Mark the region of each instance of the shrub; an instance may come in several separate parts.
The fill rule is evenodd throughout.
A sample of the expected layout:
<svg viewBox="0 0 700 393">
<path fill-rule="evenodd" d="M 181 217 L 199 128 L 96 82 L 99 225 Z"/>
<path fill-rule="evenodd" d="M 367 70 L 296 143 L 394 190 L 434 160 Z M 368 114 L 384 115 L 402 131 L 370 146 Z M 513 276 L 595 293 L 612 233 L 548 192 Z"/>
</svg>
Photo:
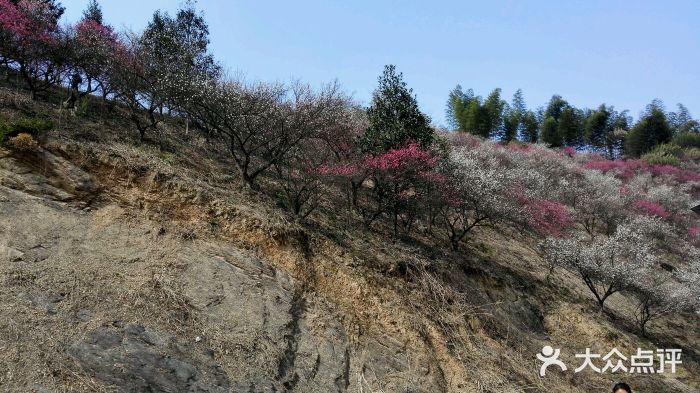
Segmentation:
<svg viewBox="0 0 700 393">
<path fill-rule="evenodd" d="M 16 136 L 19 134 L 24 133 L 30 135 L 35 136 L 42 132 L 50 130 L 53 128 L 53 123 L 49 120 L 38 118 L 21 118 L 11 121 L 0 121 L 0 144 L 8 138 Z"/>
<path fill-rule="evenodd" d="M 671 143 L 677 146 L 684 148 L 700 148 L 700 133 L 694 132 L 688 132 L 682 133 L 676 135 L 672 138 Z"/>
<path fill-rule="evenodd" d="M 37 135 L 42 132 L 50 130 L 53 128 L 53 123 L 52 121 L 39 118 L 21 118 L 14 121 L 11 126 L 12 128 L 11 133 L 26 133 L 32 135 Z"/>
<path fill-rule="evenodd" d="M 680 163 L 679 157 L 682 156 L 683 150 L 681 147 L 673 144 L 664 144 L 656 147 L 650 152 L 642 156 L 642 160 L 648 164 L 653 165 L 679 165 Z"/>
<path fill-rule="evenodd" d="M 653 153 L 648 153 L 642 156 L 642 160 L 651 165 L 671 165 L 676 166 L 680 164 L 680 161 L 678 157 L 656 153 L 652 152 Z"/>
<path fill-rule="evenodd" d="M 30 135 L 26 133 L 21 133 L 16 136 L 12 137 L 7 140 L 6 145 L 11 149 L 17 151 L 23 152 L 34 151 L 38 148 L 38 144 L 36 140 Z"/>
</svg>

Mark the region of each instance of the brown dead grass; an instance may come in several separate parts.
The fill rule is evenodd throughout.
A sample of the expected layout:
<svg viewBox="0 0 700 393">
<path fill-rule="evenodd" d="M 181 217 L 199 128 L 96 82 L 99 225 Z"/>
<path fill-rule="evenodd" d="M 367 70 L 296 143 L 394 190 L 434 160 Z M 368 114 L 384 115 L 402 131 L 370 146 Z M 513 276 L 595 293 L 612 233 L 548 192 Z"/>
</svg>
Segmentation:
<svg viewBox="0 0 700 393">
<path fill-rule="evenodd" d="M 189 314 L 190 307 L 173 279 L 179 268 L 174 255 L 181 240 L 217 239 L 235 243 L 290 274 L 310 297 L 320 297 L 335 307 L 351 340 L 358 341 L 369 335 L 405 343 L 410 364 L 421 365 L 442 376 L 445 392 L 589 391 L 609 388 L 613 376 L 586 375 L 585 382 L 566 374 L 539 379 L 535 353 L 545 344 L 577 351 L 591 345 L 602 348 L 652 348 L 655 344 L 621 328 L 606 315 L 596 313 L 582 284 L 572 274 L 556 270 L 551 285 L 544 282 L 548 269 L 534 250 L 534 237 L 505 228 L 477 232 L 460 255 L 442 250 L 437 256 L 421 244 L 441 247 L 433 238 L 420 235 L 416 246 L 394 241 L 380 229 L 372 233 L 327 213 L 327 205 L 308 222 L 300 222 L 276 208 L 273 199 L 237 189 L 230 161 L 213 142 L 194 133 L 183 137 L 177 124 L 165 124 L 153 138 L 166 141 L 158 144 L 138 145 L 128 133 L 129 127 L 117 118 L 65 120 L 59 131 L 43 140 L 44 147 L 75 162 L 96 177 L 104 190 L 97 201 L 93 229 L 114 230 L 112 222 L 155 223 L 166 231 L 169 244 L 154 235 L 161 229 L 154 226 L 146 238 L 150 252 L 161 253 L 162 264 L 130 267 L 131 273 L 87 264 L 82 271 L 66 271 L 59 277 L 76 277 L 63 283 L 45 283 L 46 287 L 71 285 L 71 293 L 80 293 L 86 304 L 97 298 L 128 305 L 129 315 L 122 316 L 143 322 L 171 326 L 189 335 L 207 328 Z M 544 332 L 523 331 L 517 316 L 498 311 L 501 306 L 519 298 L 526 298 L 542 312 Z M 677 378 L 689 386 L 700 386 L 698 359 L 688 359 Z M 657 335 L 682 335 L 678 330 L 698 325 L 697 316 L 683 316 L 676 327 L 657 323 Z M 5 322 L 6 330 L 15 332 L 28 326 L 37 326 L 37 336 L 41 336 L 42 318 L 27 311 L 27 320 Z M 59 367 L 59 375 L 77 388 L 90 390 L 91 381 Z M 664 378 L 635 379 L 636 387 L 667 388 L 679 385 Z M 700 352 L 700 332 L 683 332 L 683 344 L 696 353 Z M 84 282 L 108 280 L 118 281 L 118 292 L 104 292 Z M 369 373 L 356 376 L 370 390 L 376 391 L 383 383 Z M 12 272 L 14 280 L 33 280 L 30 271 Z M 39 358 L 27 362 L 27 368 L 38 368 Z M 7 361 L 23 359 L 19 354 L 8 354 Z M 274 179 L 264 179 L 265 186 L 274 185 Z M 105 322 L 97 318 L 87 328 Z M 629 306 L 621 302 L 619 312 Z M 94 292 L 79 292 L 82 287 Z M 58 343 L 43 343 L 50 348 Z"/>
</svg>

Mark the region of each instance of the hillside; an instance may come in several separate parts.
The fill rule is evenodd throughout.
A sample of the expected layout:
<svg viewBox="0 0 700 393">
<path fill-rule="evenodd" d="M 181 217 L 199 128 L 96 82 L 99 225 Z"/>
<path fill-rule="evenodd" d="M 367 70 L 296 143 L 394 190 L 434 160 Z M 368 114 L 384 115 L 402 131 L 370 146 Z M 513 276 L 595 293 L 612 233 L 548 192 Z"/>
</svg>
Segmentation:
<svg viewBox="0 0 700 393">
<path fill-rule="evenodd" d="M 15 118 L 29 115 L 54 119 L 54 128 L 38 133 L 36 149 L 0 148 L 0 298 L 0 387 L 7 392 L 162 392 L 492 392 L 609 391 L 614 381 L 626 380 L 639 392 L 696 392 L 700 387 L 700 316 L 691 312 L 680 312 L 651 321 L 644 338 L 630 317 L 634 305 L 630 295 L 613 294 L 601 313 L 583 281 L 570 269 L 553 269 L 541 255 L 539 234 L 518 225 L 502 224 L 475 229 L 456 251 L 421 229 L 409 237 L 395 238 L 388 222 L 366 228 L 332 202 L 343 193 L 329 184 L 328 198 L 304 220 L 280 208 L 280 201 L 270 194 L 241 188 L 225 146 L 175 118 L 165 121 L 142 143 L 118 106 L 113 112 L 96 105 L 77 117 L 59 113 L 57 99 L 30 101 L 11 88 L 2 88 L 2 117 Z M 648 375 L 551 371 L 541 379 L 536 355 L 547 345 L 562 349 L 562 360 L 571 365 L 580 363 L 573 355 L 589 347 L 602 354 L 615 347 L 627 354 L 642 349 L 682 348 L 682 364 L 675 373 Z M 263 190 L 272 188 L 282 180 L 267 174 L 261 181 Z"/>
</svg>

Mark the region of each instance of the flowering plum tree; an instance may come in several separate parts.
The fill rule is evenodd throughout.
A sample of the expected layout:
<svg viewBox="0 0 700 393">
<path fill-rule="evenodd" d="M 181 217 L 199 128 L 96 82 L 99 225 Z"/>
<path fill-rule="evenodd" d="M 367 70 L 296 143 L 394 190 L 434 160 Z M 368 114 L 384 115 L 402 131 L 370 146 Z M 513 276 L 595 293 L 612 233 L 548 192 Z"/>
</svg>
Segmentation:
<svg viewBox="0 0 700 393">
<path fill-rule="evenodd" d="M 165 100 L 159 88 L 160 75 L 162 70 L 148 60 L 152 53 L 142 44 L 141 37 L 133 34 L 128 34 L 125 41 L 124 50 L 116 54 L 115 63 L 108 78 L 114 89 L 115 100 L 123 105 L 128 109 L 129 117 L 139 132 L 140 139 L 144 141 L 147 130 L 154 130 L 163 119 L 162 110 Z"/>
<path fill-rule="evenodd" d="M 443 197 L 439 207 L 439 215 L 444 226 L 447 231 L 450 243 L 453 249 L 457 249 L 460 243 L 473 228 L 490 224 L 505 219 L 515 219 L 520 212 L 513 193 L 516 189 L 514 180 L 516 176 L 515 171 L 503 170 L 502 152 L 497 152 L 496 147 L 490 144 L 483 144 L 476 148 L 457 148 L 450 153 L 449 161 L 442 166 L 443 173 L 448 177 L 442 191 Z"/>
<path fill-rule="evenodd" d="M 328 173 L 328 163 L 334 159 L 333 152 L 323 140 L 318 138 L 311 138 L 291 148 L 287 154 L 273 165 L 279 179 L 282 197 L 282 203 L 297 216 L 304 218 L 313 212 L 319 205 L 325 185 L 323 181 Z"/>
<path fill-rule="evenodd" d="M 605 301 L 614 293 L 631 288 L 641 282 L 649 271 L 658 261 L 658 255 L 653 244 L 654 240 L 668 232 L 668 227 L 656 219 L 644 218 L 637 218 L 619 225 L 612 236 L 590 240 L 572 238 L 564 239 L 548 238 L 543 244 L 543 250 L 551 262 L 571 269 L 579 273 L 587 287 L 595 297 L 602 311 Z"/>
<path fill-rule="evenodd" d="M 58 22 L 64 10 L 57 1 L 50 0 L 0 0 L 0 56 L 5 64 L 15 66 L 29 87 L 32 99 L 36 99 L 37 93 L 47 89 L 60 81 L 63 69 L 66 63 L 64 46 L 66 42 L 59 27 Z"/>
<path fill-rule="evenodd" d="M 543 199 L 527 200 L 524 204 L 527 210 L 528 216 L 528 223 L 531 228 L 538 232 L 556 237 L 560 237 L 564 235 L 565 230 L 571 225 L 572 221 L 568 207 L 561 203 L 554 201 Z"/>
<path fill-rule="evenodd" d="M 646 325 L 652 320 L 673 313 L 686 310 L 693 310 L 698 304 L 698 296 L 697 291 L 694 292 L 692 285 L 698 282 L 678 282 L 672 275 L 662 271 L 655 271 L 650 269 L 646 273 L 643 278 L 634 283 L 629 289 L 639 302 L 635 311 L 635 318 L 642 335 L 646 335 Z"/>
<path fill-rule="evenodd" d="M 416 218 L 420 208 L 425 206 L 423 198 L 427 195 L 429 185 L 441 177 L 434 171 L 440 159 L 434 152 L 422 149 L 417 145 L 412 143 L 402 148 L 391 149 L 385 153 L 367 156 L 358 171 L 366 174 L 368 181 L 364 190 L 365 200 L 358 202 L 358 207 L 367 226 L 384 214 L 390 215 L 392 221 L 394 236 L 398 236 L 399 224 L 405 232 L 409 231 Z M 357 174 L 356 170 L 353 175 Z"/>
<path fill-rule="evenodd" d="M 607 236 L 611 236 L 619 224 L 628 217 L 627 210 L 633 196 L 623 186 L 622 182 L 613 176 L 594 171 L 584 171 L 581 181 L 576 183 L 574 189 L 578 194 L 577 202 L 574 206 L 576 219 L 592 239 L 601 234 Z"/>
<path fill-rule="evenodd" d="M 99 21 L 85 17 L 71 29 L 72 38 L 71 40 L 72 46 L 71 62 L 73 67 L 72 83 L 75 85 L 70 87 L 74 90 L 66 106 L 73 107 L 79 97 L 99 91 L 105 100 L 112 91 L 109 76 L 113 73 L 116 60 L 121 59 L 126 55 L 124 46 L 111 26 L 103 24 Z M 75 94 L 81 86 L 85 87 L 83 91 Z"/>
<path fill-rule="evenodd" d="M 278 84 L 261 84 L 247 85 L 242 82 L 227 82 L 206 78 L 192 79 L 190 89 L 192 94 L 188 100 L 182 102 L 184 110 L 193 118 L 214 132 L 226 138 L 229 150 L 233 157 L 244 185 L 257 189 L 256 178 L 262 173 L 281 160 L 295 147 L 304 140 L 317 136 L 327 127 L 332 126 L 347 105 L 347 100 L 336 83 L 325 86 L 320 92 L 315 92 L 307 85 L 296 83 L 289 88 Z"/>
</svg>

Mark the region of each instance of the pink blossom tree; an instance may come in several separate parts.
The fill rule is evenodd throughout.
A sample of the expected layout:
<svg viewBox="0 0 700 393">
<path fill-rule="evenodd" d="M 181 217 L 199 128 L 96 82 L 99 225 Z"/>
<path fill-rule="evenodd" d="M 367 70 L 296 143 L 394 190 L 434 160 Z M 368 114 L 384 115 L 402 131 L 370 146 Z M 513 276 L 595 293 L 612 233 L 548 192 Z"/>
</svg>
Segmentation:
<svg viewBox="0 0 700 393">
<path fill-rule="evenodd" d="M 45 90 L 59 82 L 67 62 L 65 49 L 66 41 L 59 26 L 58 21 L 64 10 L 59 3 L 52 0 L 0 0 L 0 56 L 5 64 L 15 67 L 28 86 L 32 99 L 36 99 L 37 93 Z"/>
<path fill-rule="evenodd" d="M 82 96 L 99 91 L 105 100 L 112 91 L 109 76 L 114 72 L 114 68 L 126 55 L 126 49 L 112 27 L 95 20 L 84 18 L 71 28 L 72 42 L 72 51 L 73 77 L 85 88 L 79 95 Z M 73 86 L 76 90 L 79 86 Z"/>
<path fill-rule="evenodd" d="M 392 222 L 394 236 L 398 236 L 399 226 L 407 233 L 411 228 L 416 219 L 421 208 L 425 206 L 425 197 L 429 190 L 430 185 L 441 177 L 434 171 L 441 158 L 433 152 L 421 148 L 416 144 L 412 143 L 402 148 L 392 149 L 385 153 L 367 157 L 362 169 L 368 174 L 369 184 L 367 189 L 370 202 L 362 209 L 365 224 L 369 226 L 375 220 L 384 214 L 390 215 Z"/>
</svg>

